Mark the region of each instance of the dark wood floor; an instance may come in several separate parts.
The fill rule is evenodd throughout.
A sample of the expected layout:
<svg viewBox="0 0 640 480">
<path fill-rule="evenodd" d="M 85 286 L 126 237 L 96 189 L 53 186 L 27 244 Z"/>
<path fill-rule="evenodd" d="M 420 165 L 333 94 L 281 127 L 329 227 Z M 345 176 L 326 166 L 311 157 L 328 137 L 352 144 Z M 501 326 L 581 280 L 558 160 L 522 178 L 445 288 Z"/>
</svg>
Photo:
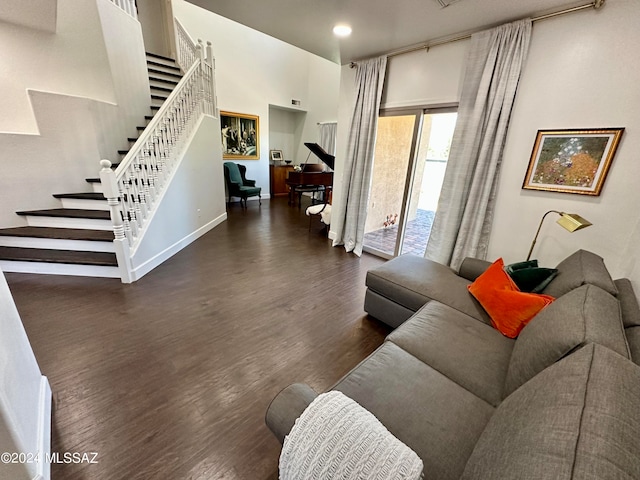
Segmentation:
<svg viewBox="0 0 640 480">
<path fill-rule="evenodd" d="M 331 246 L 317 222 L 310 233 L 308 219 L 298 207 L 288 207 L 285 199 L 250 203 L 245 212 L 236 204 L 230 205 L 228 220 L 136 283 L 124 286 L 117 280 L 19 274 L 5 274 L 43 374 L 49 378 L 53 394 L 52 452 L 98 452 L 98 465 L 52 465 L 53 480 L 154 479 L 276 479 L 280 445 L 266 428 L 263 418 L 269 402 L 283 387 L 294 382 L 306 382 L 320 392 L 327 389 L 381 343 L 389 330 L 363 313 L 365 271 L 383 261 L 365 254 L 361 259 Z"/>
</svg>

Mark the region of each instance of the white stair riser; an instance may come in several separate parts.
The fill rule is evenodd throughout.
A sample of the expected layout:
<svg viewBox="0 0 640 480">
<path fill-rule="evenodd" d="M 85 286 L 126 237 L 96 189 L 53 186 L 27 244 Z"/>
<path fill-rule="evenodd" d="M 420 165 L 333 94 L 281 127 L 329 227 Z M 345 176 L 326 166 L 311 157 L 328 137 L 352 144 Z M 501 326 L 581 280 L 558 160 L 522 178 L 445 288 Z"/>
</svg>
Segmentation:
<svg viewBox="0 0 640 480">
<path fill-rule="evenodd" d="M 114 242 L 77 240 L 60 239 L 40 238 L 34 237 L 0 236 L 0 246 L 43 249 L 61 250 L 84 251 L 102 252 L 115 253 Z"/>
<path fill-rule="evenodd" d="M 61 198 L 62 208 L 77 209 L 97 210 L 104 211 L 109 211 L 109 207 L 106 200 L 75 199 L 69 198 Z"/>
<path fill-rule="evenodd" d="M 35 216 L 27 215 L 26 218 L 28 226 L 63 228 L 79 228 L 99 230 L 110 230 L 113 228 L 112 221 L 107 220 L 79 218 L 57 217 Z"/>
<path fill-rule="evenodd" d="M 173 60 L 168 60 L 151 56 L 146 56 L 146 60 L 149 62 L 159 63 L 163 65 L 171 66 L 175 67 L 177 66 L 175 61 Z"/>
<path fill-rule="evenodd" d="M 91 183 L 93 193 L 94 192 L 99 193 L 103 193 L 102 183 Z"/>
<path fill-rule="evenodd" d="M 160 79 L 164 79 L 172 81 L 178 81 L 181 79 L 180 78 L 157 71 L 151 71 L 153 72 L 149 72 L 149 76 L 152 76 Z M 180 75 L 180 73 L 175 71 L 171 72 L 167 73 L 172 73 L 178 75 Z"/>
<path fill-rule="evenodd" d="M 175 74 L 180 75 L 180 71 L 170 68 L 165 67 L 167 66 L 152 64 L 148 64 L 148 68 L 152 70 L 149 74 L 155 74 L 156 72 L 165 73 Z"/>
<path fill-rule="evenodd" d="M 117 267 L 85 265 L 39 262 L 10 261 L 6 260 L 0 260 L 0 268 L 5 272 L 25 273 L 78 276 L 108 278 L 121 278 Z"/>
<path fill-rule="evenodd" d="M 153 90 L 152 89 L 151 94 L 155 96 L 159 96 L 166 100 L 170 94 L 170 92 Z"/>
<path fill-rule="evenodd" d="M 164 100 L 158 99 L 152 99 L 151 104 L 153 106 L 162 106 L 162 105 L 164 102 Z"/>
</svg>

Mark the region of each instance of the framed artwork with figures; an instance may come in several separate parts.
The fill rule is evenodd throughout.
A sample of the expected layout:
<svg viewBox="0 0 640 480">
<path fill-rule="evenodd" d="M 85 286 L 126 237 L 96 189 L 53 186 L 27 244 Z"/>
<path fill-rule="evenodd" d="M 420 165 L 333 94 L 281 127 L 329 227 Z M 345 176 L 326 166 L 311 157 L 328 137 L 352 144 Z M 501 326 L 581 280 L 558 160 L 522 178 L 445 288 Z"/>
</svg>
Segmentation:
<svg viewBox="0 0 640 480">
<path fill-rule="evenodd" d="M 259 140 L 259 117 L 254 115 L 220 111 L 223 159 L 231 159 L 258 160 L 260 157 Z"/>
</svg>

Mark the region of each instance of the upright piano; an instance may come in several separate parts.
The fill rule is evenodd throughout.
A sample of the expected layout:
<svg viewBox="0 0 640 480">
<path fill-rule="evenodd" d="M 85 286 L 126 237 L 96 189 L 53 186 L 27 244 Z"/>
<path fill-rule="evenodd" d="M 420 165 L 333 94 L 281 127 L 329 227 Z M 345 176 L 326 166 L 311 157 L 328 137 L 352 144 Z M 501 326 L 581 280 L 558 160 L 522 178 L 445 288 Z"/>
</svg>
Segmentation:
<svg viewBox="0 0 640 480">
<path fill-rule="evenodd" d="M 289 187 L 289 203 L 293 203 L 297 194 L 298 198 L 299 204 L 303 192 L 318 193 L 322 192 L 324 203 L 328 199 L 327 194 L 331 190 L 333 182 L 333 172 L 322 172 L 322 164 L 310 164 L 305 161 L 301 166 L 302 170 L 298 172 L 293 171 L 289 173 L 286 183 Z M 305 143 L 304 145 L 310 150 L 309 157 L 312 152 L 325 164 L 333 170 L 335 163 L 335 157 L 327 153 L 321 146 L 316 143 Z"/>
</svg>

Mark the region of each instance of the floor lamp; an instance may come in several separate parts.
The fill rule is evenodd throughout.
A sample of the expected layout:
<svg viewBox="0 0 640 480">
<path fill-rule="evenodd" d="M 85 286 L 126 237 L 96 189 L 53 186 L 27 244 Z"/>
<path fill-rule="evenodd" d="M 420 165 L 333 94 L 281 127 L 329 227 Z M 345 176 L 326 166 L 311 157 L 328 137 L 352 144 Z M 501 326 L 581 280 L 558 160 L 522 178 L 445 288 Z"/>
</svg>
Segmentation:
<svg viewBox="0 0 640 480">
<path fill-rule="evenodd" d="M 589 221 L 577 214 L 561 212 L 554 210 L 550 210 L 543 215 L 530 248 L 526 261 L 529 261 L 543 223 L 548 214 L 555 213 L 560 216 L 556 223 L 557 223 L 568 231 L 573 232 L 592 225 Z"/>
</svg>

